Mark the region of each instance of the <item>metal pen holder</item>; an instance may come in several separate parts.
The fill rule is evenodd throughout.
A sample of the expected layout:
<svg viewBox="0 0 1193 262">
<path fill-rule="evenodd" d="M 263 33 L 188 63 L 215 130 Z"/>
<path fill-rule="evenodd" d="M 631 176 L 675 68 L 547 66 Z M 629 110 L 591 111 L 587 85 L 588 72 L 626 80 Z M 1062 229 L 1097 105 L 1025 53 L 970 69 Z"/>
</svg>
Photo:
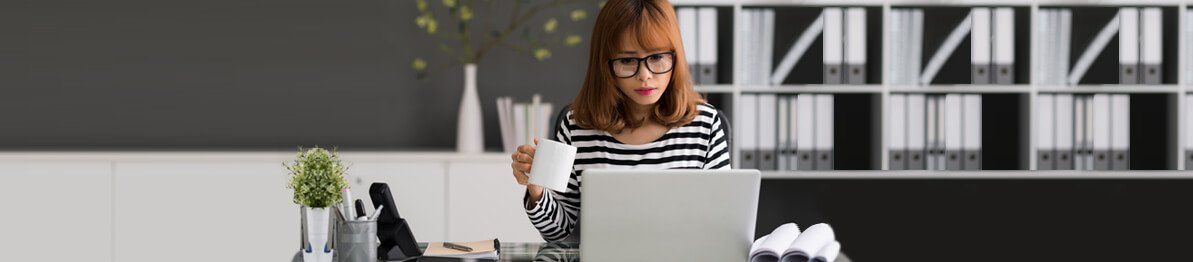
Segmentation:
<svg viewBox="0 0 1193 262">
<path fill-rule="evenodd" d="M 337 223 L 335 231 L 335 245 L 337 248 L 337 261 L 342 262 L 373 262 L 378 261 L 377 251 L 379 243 L 377 236 L 377 220 L 342 220 Z"/>
</svg>

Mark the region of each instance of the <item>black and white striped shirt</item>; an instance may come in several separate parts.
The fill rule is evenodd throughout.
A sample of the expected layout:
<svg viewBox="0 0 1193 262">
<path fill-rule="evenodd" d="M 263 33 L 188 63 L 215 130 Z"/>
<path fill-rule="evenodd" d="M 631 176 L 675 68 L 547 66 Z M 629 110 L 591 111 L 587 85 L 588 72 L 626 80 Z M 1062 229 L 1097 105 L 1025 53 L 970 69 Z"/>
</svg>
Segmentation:
<svg viewBox="0 0 1193 262">
<path fill-rule="evenodd" d="M 718 111 L 710 105 L 701 103 L 698 107 L 700 113 L 692 122 L 683 126 L 669 129 L 662 137 L 650 143 L 638 145 L 625 144 L 618 141 L 610 133 L 600 130 L 579 128 L 571 118 L 572 112 L 567 112 L 567 121 L 562 121 L 555 135 L 556 140 L 577 147 L 577 154 L 568 186 L 565 192 L 545 190 L 541 200 L 535 205 L 525 205 L 529 219 L 546 241 L 561 241 L 568 237 L 578 225 L 580 206 L 580 186 L 583 169 L 729 169 L 731 164 L 727 135 L 718 115 Z"/>
</svg>

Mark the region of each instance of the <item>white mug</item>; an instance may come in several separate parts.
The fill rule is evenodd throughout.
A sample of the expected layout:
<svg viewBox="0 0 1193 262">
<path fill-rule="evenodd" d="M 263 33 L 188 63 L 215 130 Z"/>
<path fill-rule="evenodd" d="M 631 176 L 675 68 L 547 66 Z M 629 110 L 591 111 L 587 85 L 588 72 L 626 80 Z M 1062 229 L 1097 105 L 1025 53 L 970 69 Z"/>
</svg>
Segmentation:
<svg viewBox="0 0 1193 262">
<path fill-rule="evenodd" d="M 540 138 L 533 157 L 532 167 L 529 176 L 529 183 L 545 187 L 560 192 L 566 191 L 572 170 L 577 151 L 576 147 L 548 139 Z"/>
</svg>

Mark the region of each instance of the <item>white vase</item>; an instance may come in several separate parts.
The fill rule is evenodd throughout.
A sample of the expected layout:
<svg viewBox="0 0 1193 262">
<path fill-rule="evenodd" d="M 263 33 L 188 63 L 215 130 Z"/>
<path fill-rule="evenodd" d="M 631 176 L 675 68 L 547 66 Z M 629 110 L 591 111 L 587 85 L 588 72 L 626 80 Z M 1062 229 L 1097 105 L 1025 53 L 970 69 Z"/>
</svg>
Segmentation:
<svg viewBox="0 0 1193 262">
<path fill-rule="evenodd" d="M 332 257 L 330 253 L 325 253 L 325 248 L 328 243 L 330 227 L 329 228 L 330 212 L 330 208 L 313 208 L 304 206 L 306 213 L 307 239 L 311 247 L 311 253 L 306 257 L 311 257 L 314 261 L 330 262 Z"/>
<path fill-rule="evenodd" d="M 464 82 L 464 88 L 459 110 L 457 130 L 457 151 L 460 153 L 482 153 L 484 147 L 483 134 L 484 134 L 482 113 L 480 103 L 477 92 L 476 68 L 476 64 L 464 64 L 465 77 Z"/>
</svg>

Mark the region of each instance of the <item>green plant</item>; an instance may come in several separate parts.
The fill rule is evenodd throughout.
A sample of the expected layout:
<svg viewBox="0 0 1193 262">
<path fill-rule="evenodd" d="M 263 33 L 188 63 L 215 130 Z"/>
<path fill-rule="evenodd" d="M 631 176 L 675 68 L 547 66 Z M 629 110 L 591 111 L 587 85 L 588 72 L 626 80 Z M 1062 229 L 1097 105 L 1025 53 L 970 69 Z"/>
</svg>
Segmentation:
<svg viewBox="0 0 1193 262">
<path fill-rule="evenodd" d="M 436 12 L 426 0 L 413 1 L 420 15 L 415 19 L 415 24 L 426 33 L 438 41 L 438 50 L 450 56 L 453 61 L 436 66 L 435 70 L 441 70 L 457 64 L 468 64 L 477 63 L 495 48 L 502 47 L 524 54 L 533 56 L 538 62 L 551 58 L 551 48 L 560 45 L 570 47 L 582 44 L 583 38 L 578 34 L 558 31 L 561 19 L 553 16 L 547 18 L 539 29 L 528 26 L 537 16 L 553 9 L 575 4 L 588 3 L 599 10 L 605 1 L 591 0 L 550 0 L 542 1 L 520 0 L 504 1 L 484 0 L 487 5 L 482 12 L 475 12 L 475 0 L 441 0 L 444 11 Z M 494 15 L 506 10 L 496 10 L 495 2 L 512 3 L 512 12 L 507 23 L 499 24 L 490 19 L 482 25 L 491 25 L 479 39 L 473 39 L 474 22 L 478 13 Z M 430 72 L 429 63 L 421 57 L 415 57 L 411 65 L 420 79 L 426 77 Z M 578 22 L 589 18 L 589 11 L 584 8 L 576 8 L 565 14 L 555 14 L 566 17 L 567 21 Z M 455 32 L 440 33 L 441 19 L 436 17 L 436 13 L 447 14 L 448 19 L 455 22 Z M 515 37 L 522 40 L 519 44 L 509 40 Z"/>
<path fill-rule="evenodd" d="M 294 191 L 294 203 L 313 208 L 319 208 L 328 207 L 342 201 L 341 191 L 348 186 L 345 177 L 347 168 L 341 161 L 336 153 L 318 147 L 314 147 L 306 150 L 300 148 L 296 158 L 291 165 L 283 164 L 290 173 L 290 179 L 288 187 Z"/>
</svg>

